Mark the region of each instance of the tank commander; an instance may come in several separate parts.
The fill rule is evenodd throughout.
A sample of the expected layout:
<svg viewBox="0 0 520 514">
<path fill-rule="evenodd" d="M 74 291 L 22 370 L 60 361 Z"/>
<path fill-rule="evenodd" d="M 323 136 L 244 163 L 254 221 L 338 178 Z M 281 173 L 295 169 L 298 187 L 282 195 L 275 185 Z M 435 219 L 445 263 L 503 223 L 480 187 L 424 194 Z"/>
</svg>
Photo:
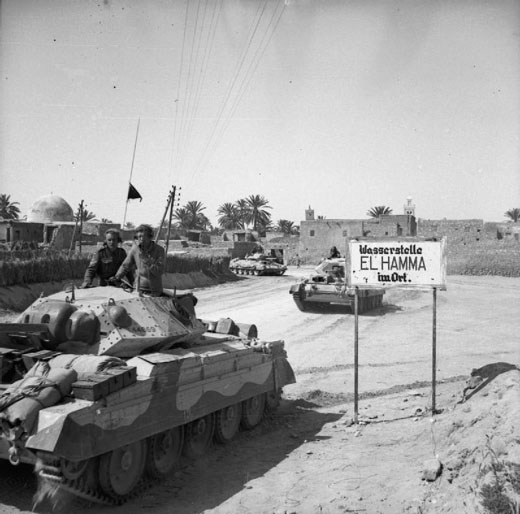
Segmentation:
<svg viewBox="0 0 520 514">
<path fill-rule="evenodd" d="M 151 226 L 143 224 L 137 227 L 135 231 L 136 241 L 114 276 L 111 280 L 112 283 L 117 283 L 127 274 L 135 269 L 136 270 L 135 287 L 139 293 L 148 294 L 152 296 L 160 296 L 163 290 L 162 281 L 162 276 L 165 258 L 165 253 L 164 249 L 153 241 L 153 230 Z"/>
<path fill-rule="evenodd" d="M 335 258 L 339 258 L 341 257 L 340 253 L 336 247 L 337 246 L 333 246 L 330 250 L 328 257 L 330 259 Z"/>
<path fill-rule="evenodd" d="M 125 250 L 118 245 L 121 241 L 119 230 L 114 229 L 108 229 L 105 233 L 105 240 L 102 248 L 93 254 L 90 262 L 85 273 L 83 282 L 80 288 L 87 288 L 92 287 L 93 280 L 97 276 L 99 279 L 99 286 L 106 286 L 109 284 L 108 280 L 117 272 L 127 255 Z M 132 276 L 131 274 L 126 276 L 132 283 Z"/>
</svg>

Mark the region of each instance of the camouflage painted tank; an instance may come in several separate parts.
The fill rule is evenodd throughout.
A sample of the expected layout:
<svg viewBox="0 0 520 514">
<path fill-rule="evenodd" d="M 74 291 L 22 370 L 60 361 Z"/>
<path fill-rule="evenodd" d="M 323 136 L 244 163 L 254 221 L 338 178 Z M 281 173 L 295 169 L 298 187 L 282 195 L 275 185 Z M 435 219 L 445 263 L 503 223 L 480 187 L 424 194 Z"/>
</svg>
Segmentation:
<svg viewBox="0 0 520 514">
<path fill-rule="evenodd" d="M 316 310 L 331 305 L 341 305 L 348 306 L 354 311 L 355 288 L 349 286 L 345 278 L 345 258 L 340 258 L 325 259 L 318 265 L 310 276 L 291 286 L 289 291 L 297 307 L 302 311 Z M 381 288 L 358 288 L 358 312 L 362 313 L 381 306 L 385 290 Z"/>
<path fill-rule="evenodd" d="M 230 440 L 240 428 L 250 429 L 260 422 L 266 410 L 276 408 L 284 385 L 294 383 L 294 374 L 287 360 L 283 341 L 264 342 L 258 339 L 255 325 L 236 324 L 229 318 L 204 322 L 195 316 L 196 299 L 191 293 L 179 296 L 172 293 L 157 298 L 140 296 L 115 287 L 100 287 L 60 293 L 36 300 L 14 323 L 0 325 L 0 456 L 15 465 L 21 462 L 35 464 L 41 483 L 89 500 L 109 504 L 121 504 L 152 480 L 170 472 L 184 455 L 195 457 L 202 455 L 213 440 L 223 443 Z"/>
<path fill-rule="evenodd" d="M 230 270 L 237 274 L 258 275 L 256 276 L 271 275 L 275 275 L 279 276 L 284 274 L 288 267 L 278 261 L 276 257 L 269 257 L 262 253 L 257 253 L 243 258 L 235 258 L 230 261 L 229 266 Z"/>
</svg>

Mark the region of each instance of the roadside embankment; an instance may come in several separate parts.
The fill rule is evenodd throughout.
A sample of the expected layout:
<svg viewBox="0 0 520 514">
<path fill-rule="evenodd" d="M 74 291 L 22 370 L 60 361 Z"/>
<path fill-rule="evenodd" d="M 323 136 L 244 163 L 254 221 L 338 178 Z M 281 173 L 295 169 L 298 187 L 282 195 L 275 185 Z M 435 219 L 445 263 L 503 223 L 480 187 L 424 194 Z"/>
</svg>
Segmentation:
<svg viewBox="0 0 520 514">
<path fill-rule="evenodd" d="M 39 297 L 50 295 L 63 290 L 67 286 L 73 282 L 70 279 L 59 281 L 34 283 L 0 287 L 0 309 L 21 311 L 25 309 Z M 221 283 L 240 279 L 230 271 L 224 271 L 217 273 L 197 271 L 198 272 L 180 273 L 165 273 L 163 276 L 163 286 L 168 289 L 187 290 L 199 288 L 210 287 Z M 79 285 L 80 281 L 76 280 L 75 285 Z"/>
</svg>

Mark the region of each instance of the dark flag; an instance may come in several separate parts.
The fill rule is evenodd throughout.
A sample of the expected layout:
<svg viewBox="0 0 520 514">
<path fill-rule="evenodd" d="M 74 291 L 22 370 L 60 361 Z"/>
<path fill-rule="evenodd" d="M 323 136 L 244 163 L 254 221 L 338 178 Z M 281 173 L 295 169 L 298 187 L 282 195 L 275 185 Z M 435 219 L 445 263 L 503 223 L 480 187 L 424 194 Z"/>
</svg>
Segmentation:
<svg viewBox="0 0 520 514">
<path fill-rule="evenodd" d="M 130 183 L 128 192 L 127 201 L 131 199 L 140 199 L 140 201 L 142 201 L 142 197 L 135 187 Z"/>
</svg>

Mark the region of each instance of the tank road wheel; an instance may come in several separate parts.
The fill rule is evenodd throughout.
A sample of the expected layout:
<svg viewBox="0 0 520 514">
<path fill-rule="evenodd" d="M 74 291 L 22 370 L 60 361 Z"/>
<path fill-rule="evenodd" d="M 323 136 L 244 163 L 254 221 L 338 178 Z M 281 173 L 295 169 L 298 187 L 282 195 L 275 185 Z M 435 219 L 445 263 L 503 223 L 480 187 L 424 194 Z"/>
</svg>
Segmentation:
<svg viewBox="0 0 520 514">
<path fill-rule="evenodd" d="M 249 430 L 253 428 L 260 423 L 263 417 L 265 408 L 265 394 L 260 394 L 246 400 L 242 404 L 242 410 L 241 425 L 244 429 Z"/>
<path fill-rule="evenodd" d="M 182 452 L 184 437 L 184 431 L 182 426 L 171 429 L 155 435 L 148 439 L 148 449 L 146 465 L 146 470 L 147 474 L 153 477 L 160 477 L 168 474 L 179 462 Z"/>
<path fill-rule="evenodd" d="M 99 464 L 99 482 L 103 491 L 114 498 L 122 498 L 130 494 L 141 478 L 144 470 L 146 458 L 146 446 L 144 441 L 137 442 L 123 446 L 101 456 Z"/>
<path fill-rule="evenodd" d="M 186 437 L 183 450 L 185 455 L 190 458 L 196 458 L 202 456 L 210 445 L 213 436 L 215 423 L 213 413 L 206 416 L 190 422 L 186 427 Z"/>
<path fill-rule="evenodd" d="M 218 442 L 223 444 L 230 441 L 237 433 L 240 425 L 241 415 L 241 404 L 238 403 L 217 411 L 215 423 L 215 440 Z"/>
<path fill-rule="evenodd" d="M 61 471 L 64 477 L 68 480 L 73 481 L 81 477 L 86 471 L 90 462 L 90 459 L 75 462 L 64 459 L 61 459 L 60 464 Z"/>
</svg>

